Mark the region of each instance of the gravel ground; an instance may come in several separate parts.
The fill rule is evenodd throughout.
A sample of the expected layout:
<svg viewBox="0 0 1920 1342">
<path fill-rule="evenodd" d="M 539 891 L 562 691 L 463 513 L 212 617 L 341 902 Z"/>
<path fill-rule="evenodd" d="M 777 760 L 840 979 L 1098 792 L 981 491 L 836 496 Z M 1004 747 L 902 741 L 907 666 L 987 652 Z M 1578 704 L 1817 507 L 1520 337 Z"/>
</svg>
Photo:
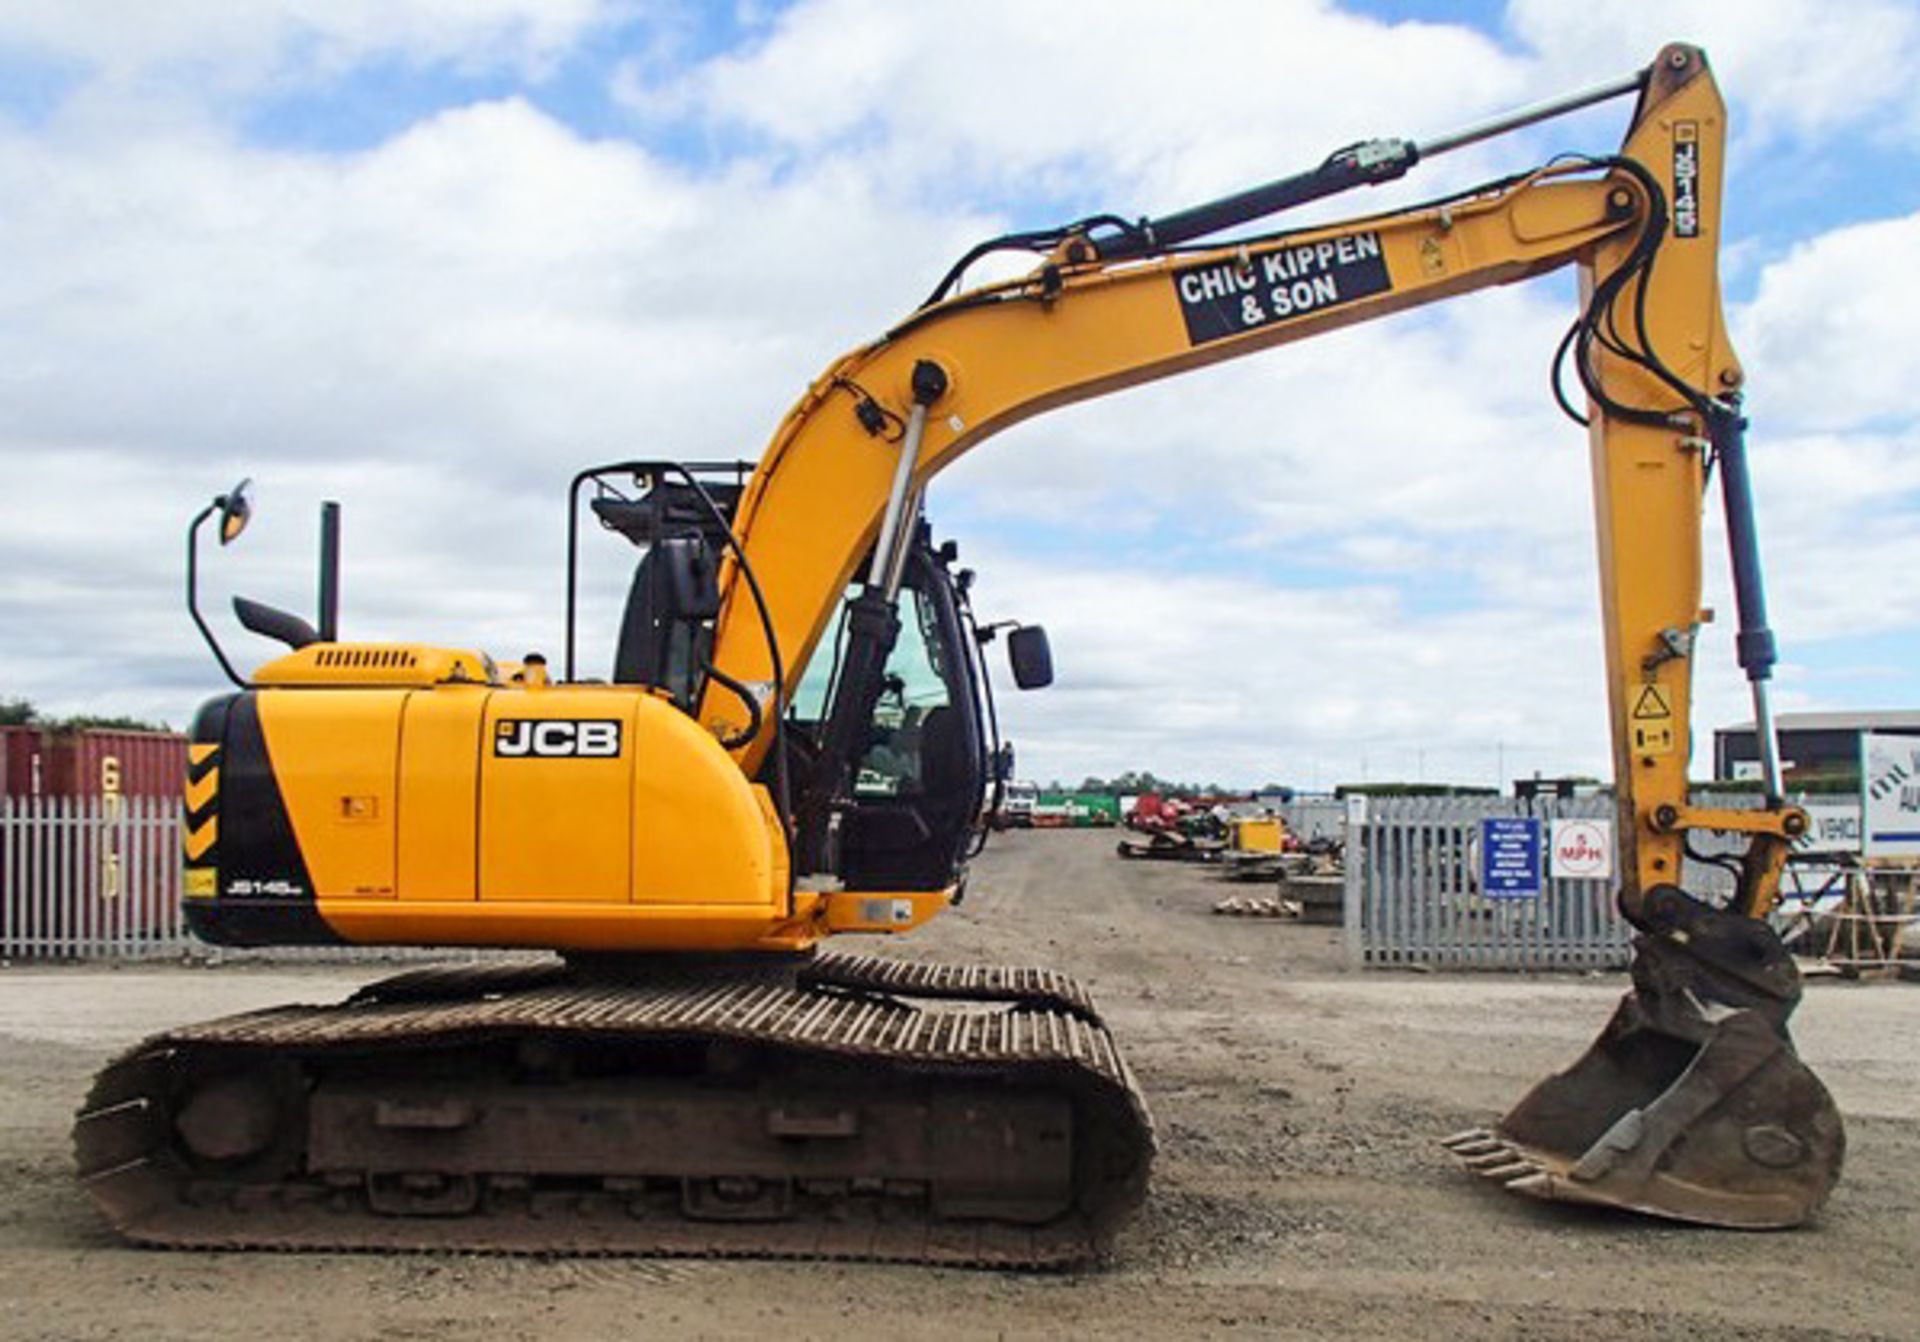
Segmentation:
<svg viewBox="0 0 1920 1342">
<path fill-rule="evenodd" d="M 520 1338 L 649 1334 L 701 1336 L 1204 1336 L 1233 1332 L 1298 1338 L 1651 1339 L 1920 1338 L 1920 991 L 1909 985 L 1813 983 L 1795 1023 L 1803 1054 L 1831 1087 L 1849 1123 L 1849 1173 L 1815 1227 L 1782 1235 L 1692 1230 L 1512 1199 L 1458 1174 L 1433 1139 L 1489 1118 L 1587 1044 L 1624 988 L 1623 976 L 1541 978 L 1343 974 L 1334 930 L 1208 914 L 1223 889 L 1196 868 L 1118 862 L 1108 833 L 1041 832 L 1005 835 L 980 862 L 967 903 L 894 950 L 931 957 L 1049 963 L 1090 982 L 1149 1094 L 1163 1142 L 1150 1199 L 1109 1270 L 1069 1277 L 840 1265 L 146 1252 L 116 1245 L 70 1181 L 66 1126 L 93 1069 L 145 1033 L 174 1024 L 288 1000 L 326 1001 L 388 971 L 382 967 L 8 968 L 0 976 L 0 1336 L 13 1338 Z"/>
</svg>

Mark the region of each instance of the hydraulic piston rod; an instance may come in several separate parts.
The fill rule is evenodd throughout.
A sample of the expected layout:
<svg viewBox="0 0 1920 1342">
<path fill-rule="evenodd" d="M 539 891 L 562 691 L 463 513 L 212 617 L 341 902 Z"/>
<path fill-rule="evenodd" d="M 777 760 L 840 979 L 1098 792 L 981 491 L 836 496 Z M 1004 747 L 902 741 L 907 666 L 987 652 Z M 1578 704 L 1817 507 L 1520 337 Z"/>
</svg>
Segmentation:
<svg viewBox="0 0 1920 1342">
<path fill-rule="evenodd" d="M 1418 143 L 1415 147 L 1418 159 L 1426 159 L 1543 121 L 1556 118 L 1631 93 L 1637 93 L 1646 84 L 1647 72 L 1643 70 L 1579 91 L 1508 112 L 1445 135 Z"/>
<path fill-rule="evenodd" d="M 1120 259 L 1179 244 L 1360 186 L 1381 184 L 1401 177 L 1422 160 L 1643 89 L 1648 77 L 1644 70 L 1572 94 L 1534 104 L 1423 142 L 1395 138 L 1368 140 L 1338 150 L 1316 168 L 1172 214 L 1142 221 L 1137 229 L 1122 234 L 1096 236 L 1093 241 L 1103 259 Z"/>
<path fill-rule="evenodd" d="M 1766 794 L 1771 800 L 1782 796 L 1783 784 L 1777 737 L 1767 687 L 1777 655 L 1774 636 L 1768 622 L 1744 432 L 1746 422 L 1734 407 L 1720 406 L 1709 415 L 1708 431 L 1720 473 L 1738 619 L 1736 649 L 1738 661 L 1750 684 L 1755 714 L 1755 731 Z"/>
</svg>

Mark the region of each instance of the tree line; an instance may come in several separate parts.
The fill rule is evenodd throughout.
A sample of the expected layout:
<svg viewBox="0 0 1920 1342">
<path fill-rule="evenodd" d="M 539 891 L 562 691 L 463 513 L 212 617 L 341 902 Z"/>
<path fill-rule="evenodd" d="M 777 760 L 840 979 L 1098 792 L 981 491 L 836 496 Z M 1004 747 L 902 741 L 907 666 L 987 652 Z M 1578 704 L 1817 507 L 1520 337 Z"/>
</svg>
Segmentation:
<svg viewBox="0 0 1920 1342">
<path fill-rule="evenodd" d="M 34 726 L 57 732 L 68 732 L 84 730 L 104 730 L 158 732 L 168 732 L 173 729 L 164 722 L 158 723 L 134 717 L 80 714 L 63 717 L 51 717 L 41 714 L 31 701 L 23 698 L 0 698 L 0 726 Z"/>
<path fill-rule="evenodd" d="M 1215 781 L 1199 783 L 1158 776 L 1149 770 L 1130 770 L 1109 778 L 1087 775 L 1076 787 L 1057 778 L 1047 784 L 1047 791 L 1067 791 L 1118 796 L 1152 793 L 1165 797 L 1228 796 L 1256 793 L 1278 793 L 1291 795 L 1293 789 L 1277 783 L 1271 783 L 1252 789 L 1229 787 Z"/>
</svg>

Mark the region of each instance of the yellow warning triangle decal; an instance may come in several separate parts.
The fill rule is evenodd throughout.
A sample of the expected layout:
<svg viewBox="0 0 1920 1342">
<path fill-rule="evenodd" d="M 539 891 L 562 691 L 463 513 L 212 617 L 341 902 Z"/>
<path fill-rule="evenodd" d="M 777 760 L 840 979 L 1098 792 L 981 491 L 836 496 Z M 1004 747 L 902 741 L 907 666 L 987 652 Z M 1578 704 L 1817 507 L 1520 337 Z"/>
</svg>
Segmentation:
<svg viewBox="0 0 1920 1342">
<path fill-rule="evenodd" d="M 1632 716 L 1634 720 L 1654 720 L 1671 718 L 1672 712 L 1670 705 L 1664 693 L 1658 685 L 1649 684 L 1644 686 L 1633 707 Z"/>
</svg>

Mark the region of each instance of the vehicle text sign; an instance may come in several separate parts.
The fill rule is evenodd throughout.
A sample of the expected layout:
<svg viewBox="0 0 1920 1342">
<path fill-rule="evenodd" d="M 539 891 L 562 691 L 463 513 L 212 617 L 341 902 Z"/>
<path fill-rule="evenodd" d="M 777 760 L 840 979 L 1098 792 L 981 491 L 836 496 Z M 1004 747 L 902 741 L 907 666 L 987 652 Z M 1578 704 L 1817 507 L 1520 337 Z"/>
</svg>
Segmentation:
<svg viewBox="0 0 1920 1342">
<path fill-rule="evenodd" d="M 1794 853 L 1862 853 L 1862 811 L 1857 801 L 1804 801 L 1800 803 L 1809 816 L 1809 827 L 1805 834 L 1792 845 Z"/>
<path fill-rule="evenodd" d="M 1270 252 L 1174 271 L 1174 284 L 1191 343 L 1197 345 L 1343 305 L 1391 289 L 1379 234 L 1369 231 L 1280 247 Z"/>
<path fill-rule="evenodd" d="M 1862 807 L 1864 848 L 1867 857 L 1920 857 L 1920 737 L 1863 734 L 1861 740 L 1863 798 Z"/>
<path fill-rule="evenodd" d="M 1481 891 L 1488 898 L 1536 898 L 1541 892 L 1542 825 L 1538 817 L 1486 818 L 1481 821 Z"/>
</svg>

